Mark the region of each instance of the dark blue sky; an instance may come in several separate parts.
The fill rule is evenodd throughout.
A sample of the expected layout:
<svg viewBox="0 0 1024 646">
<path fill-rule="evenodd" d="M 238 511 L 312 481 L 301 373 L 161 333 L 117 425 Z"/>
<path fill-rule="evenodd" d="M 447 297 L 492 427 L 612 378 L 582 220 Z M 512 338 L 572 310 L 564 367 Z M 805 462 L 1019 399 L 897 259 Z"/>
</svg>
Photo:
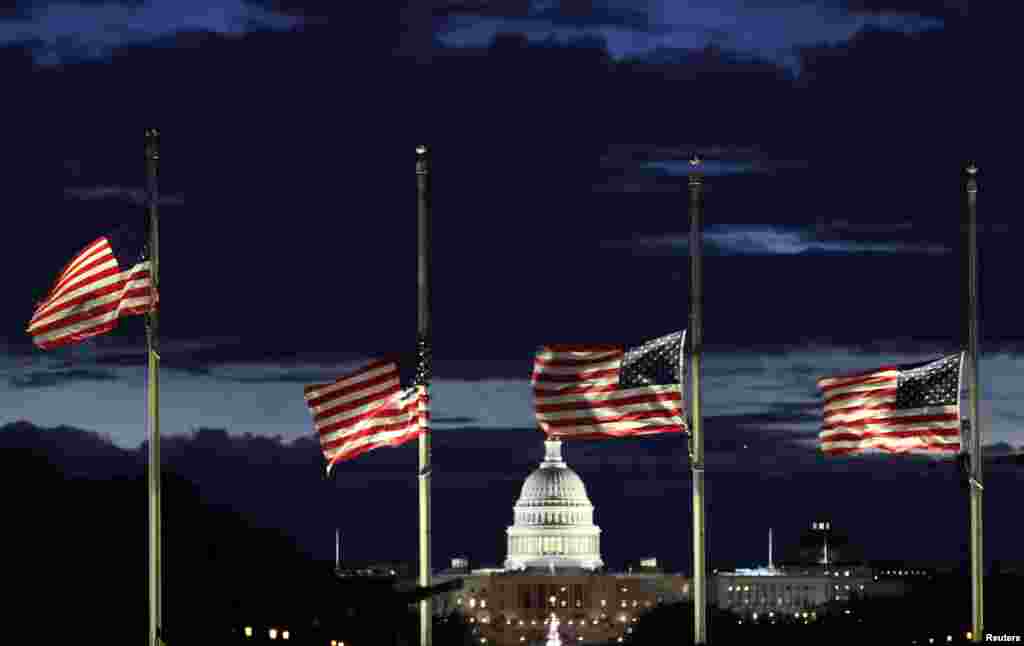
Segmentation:
<svg viewBox="0 0 1024 646">
<path fill-rule="evenodd" d="M 905 458 L 829 462 L 816 454 L 818 376 L 938 356 L 961 348 L 964 328 L 962 168 L 973 157 L 982 169 L 979 214 L 983 427 L 994 452 L 1020 446 L 1020 338 L 1015 290 L 1019 224 L 1008 216 L 1009 155 L 995 152 L 998 113 L 979 113 L 985 87 L 969 83 L 979 39 L 964 2 L 806 0 L 691 2 L 267 2 L 28 3 L 0 13 L 0 71 L 4 77 L 7 240 L 0 348 L 0 424 L 24 420 L 43 427 L 69 425 L 100 434 L 122 449 L 137 449 L 145 435 L 142 321 L 126 319 L 114 335 L 46 355 L 32 348 L 24 329 L 34 305 L 72 254 L 102 232 L 143 217 L 142 127 L 157 124 L 163 131 L 161 177 L 162 427 L 168 437 L 204 427 L 274 439 L 253 447 L 253 463 L 303 455 L 276 482 L 270 507 L 244 483 L 269 477 L 242 458 L 249 445 L 239 439 L 227 479 L 216 461 L 175 460 L 207 493 L 294 534 L 306 548 L 327 559 L 335 525 L 341 524 L 354 558 L 415 557 L 415 447 L 379 451 L 339 470 L 337 484 L 324 484 L 301 389 L 382 352 L 412 352 L 416 333 L 414 143 L 432 142 L 436 457 L 435 560 L 466 552 L 497 562 L 519 484 L 540 457 L 528 385 L 532 349 L 543 342 L 635 342 L 685 327 L 690 303 L 685 159 L 696 149 L 706 156 L 705 388 L 713 554 L 748 562 L 764 559 L 763 535 L 772 523 L 781 541 L 823 513 L 887 557 L 965 558 L 967 507 L 947 465 L 938 470 Z M 568 446 L 565 453 L 590 487 L 612 564 L 650 552 L 684 570 L 689 568 L 689 480 L 682 443 L 665 440 Z M 986 509 L 989 541 L 1011 510 L 996 486 Z M 380 481 L 381 495 L 357 503 L 344 493 Z M 468 536 L 455 515 L 485 508 Z M 651 545 L 632 538 L 660 534 L 668 505 L 674 527 Z M 352 519 L 379 517 L 389 541 Z M 1011 546 L 995 543 L 985 556 L 1012 559 Z M 999 481 L 1012 488 L 1020 481 L 1012 469 Z"/>
</svg>

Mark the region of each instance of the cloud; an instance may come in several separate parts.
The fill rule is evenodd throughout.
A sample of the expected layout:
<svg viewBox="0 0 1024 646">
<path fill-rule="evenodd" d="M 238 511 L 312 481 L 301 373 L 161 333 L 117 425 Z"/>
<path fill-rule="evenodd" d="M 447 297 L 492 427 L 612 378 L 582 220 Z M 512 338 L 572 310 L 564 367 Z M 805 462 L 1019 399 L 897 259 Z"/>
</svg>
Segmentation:
<svg viewBox="0 0 1024 646">
<path fill-rule="evenodd" d="M 102 3 L 56 2 L 35 6 L 14 17 L 0 18 L 0 45 L 26 45 L 30 47 L 37 64 L 49 66 L 84 60 L 109 58 L 114 49 L 127 45 L 149 44 L 185 32 L 210 32 L 228 36 L 240 36 L 256 30 L 289 30 L 304 23 L 301 18 L 279 14 L 250 4 L 243 0 L 150 0 L 137 3 Z"/>
<path fill-rule="evenodd" d="M 820 427 L 820 399 L 815 383 L 822 376 L 855 372 L 893 363 L 909 363 L 928 359 L 955 350 L 949 343 L 896 339 L 868 345 L 840 346 L 809 340 L 788 345 L 739 350 L 708 346 L 703 364 L 703 394 L 708 453 L 731 469 L 748 470 L 758 465 L 759 456 L 771 455 L 775 461 L 818 468 L 817 434 Z M 207 363 L 190 359 L 190 351 L 216 353 L 213 340 L 198 344 L 168 343 L 164 351 L 161 373 L 162 431 L 168 436 L 179 435 L 197 427 L 228 429 L 231 433 L 286 440 L 315 440 L 301 385 L 339 377 L 352 359 L 341 359 L 337 364 L 294 361 Z M 134 448 L 145 438 L 146 367 L 143 353 L 118 353 L 103 348 L 75 356 L 56 356 L 51 353 L 0 356 L 0 424 L 25 419 L 42 426 L 73 425 L 106 433 L 119 447 Z M 527 358 L 520 377 L 435 377 L 432 387 L 432 417 L 436 438 L 450 438 L 451 451 L 503 451 L 507 438 L 524 434 L 538 441 Z M 1001 351 L 982 355 L 981 413 L 985 443 L 1021 444 L 1019 402 L 1024 400 L 1024 379 L 1020 379 L 1024 352 Z M 654 451 L 680 451 L 685 465 L 685 442 L 670 437 L 644 440 Z M 589 442 L 584 454 L 610 457 L 627 444 Z"/>
<path fill-rule="evenodd" d="M 704 251 L 709 255 L 779 255 L 783 256 L 809 254 L 915 254 L 938 255 L 950 253 L 950 248 L 939 244 L 899 242 L 878 242 L 847 240 L 826 240 L 816 239 L 816 229 L 790 229 L 772 226 L 736 225 L 714 225 L 706 229 L 703 235 Z M 640 254 L 659 255 L 666 254 L 672 255 L 689 250 L 689 237 L 683 233 L 678 235 L 639 236 L 627 241 L 611 241 L 602 243 L 602 247 L 628 249 Z"/>
<path fill-rule="evenodd" d="M 71 369 L 48 372 L 32 372 L 9 376 L 9 384 L 16 389 L 47 388 L 77 381 L 115 381 L 119 378 L 113 372 L 88 369 Z"/>
<path fill-rule="evenodd" d="M 119 186 L 93 186 L 95 187 L 73 188 L 64 189 L 66 197 L 90 201 L 113 198 L 127 201 L 137 205 L 145 205 L 149 204 L 148 192 L 140 188 L 131 188 Z M 179 206 L 184 205 L 184 195 L 158 195 L 158 204 L 169 206 Z"/>
<path fill-rule="evenodd" d="M 841 0 L 841 4 L 852 13 L 878 14 L 895 13 L 909 15 L 929 16 L 946 19 L 967 17 L 969 0 Z"/>
<path fill-rule="evenodd" d="M 815 44 L 845 42 L 866 27 L 911 33 L 943 27 L 943 20 L 912 11 L 854 12 L 831 3 L 823 5 L 808 2 L 779 4 L 769 7 L 743 0 L 713 3 L 682 2 L 663 0 L 649 3 L 644 10 L 628 10 L 618 3 L 581 3 L 595 6 L 591 11 L 566 10 L 578 3 L 550 2 L 516 3 L 516 11 L 463 12 L 443 20 L 437 36 L 445 45 L 456 47 L 480 47 L 492 42 L 498 33 L 523 33 L 532 41 L 556 40 L 565 41 L 585 35 L 598 35 L 606 41 L 610 53 L 616 58 L 642 58 L 666 50 L 700 50 L 712 46 L 770 60 L 798 71 L 800 65 L 797 53 L 799 48 Z"/>
</svg>

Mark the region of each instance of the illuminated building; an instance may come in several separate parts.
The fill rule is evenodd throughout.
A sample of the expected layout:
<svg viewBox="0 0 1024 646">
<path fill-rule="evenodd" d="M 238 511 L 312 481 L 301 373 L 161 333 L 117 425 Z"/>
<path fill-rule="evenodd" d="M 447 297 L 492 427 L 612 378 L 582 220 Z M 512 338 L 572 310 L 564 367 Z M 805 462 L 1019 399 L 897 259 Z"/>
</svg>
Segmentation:
<svg viewBox="0 0 1024 646">
<path fill-rule="evenodd" d="M 606 643 L 628 634 L 643 612 L 661 603 L 670 603 L 689 599 L 689 578 L 658 571 L 656 558 L 643 559 L 636 570 L 625 573 L 607 573 L 600 552 L 600 528 L 593 523 L 594 511 L 581 478 L 563 461 L 560 441 L 546 441 L 544 461 L 526 478 L 513 511 L 514 524 L 506 530 L 508 552 L 503 568 L 470 570 L 467 558 L 452 559 L 452 568 L 433 575 L 434 584 L 457 578 L 464 579 L 463 589 L 434 597 L 434 612 L 440 616 L 456 611 L 466 616 L 480 637 L 497 646 L 517 646 L 548 643 L 552 614 L 557 620 L 556 630 L 564 644 Z"/>
</svg>

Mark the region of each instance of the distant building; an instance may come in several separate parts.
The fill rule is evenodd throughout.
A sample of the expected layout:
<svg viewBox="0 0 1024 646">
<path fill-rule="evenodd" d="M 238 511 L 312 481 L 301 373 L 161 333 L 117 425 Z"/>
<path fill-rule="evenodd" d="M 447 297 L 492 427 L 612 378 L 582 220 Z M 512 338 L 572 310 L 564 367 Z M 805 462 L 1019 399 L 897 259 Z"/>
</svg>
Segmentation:
<svg viewBox="0 0 1024 646">
<path fill-rule="evenodd" d="M 565 644 L 605 643 L 626 635 L 644 611 L 661 603 L 670 603 L 690 598 L 689 578 L 660 572 L 655 558 L 644 558 L 627 573 L 606 572 L 600 552 L 600 529 L 593 521 L 594 510 L 581 478 L 562 460 L 560 441 L 546 441 L 544 461 L 526 479 L 514 508 L 514 524 L 507 529 L 508 553 L 503 568 L 471 569 L 467 558 L 452 558 L 451 567 L 433 575 L 434 584 L 462 577 L 464 588 L 434 598 L 434 614 L 462 613 L 474 625 L 481 638 L 496 646 L 519 646 L 546 643 L 549 622 L 556 617 L 558 634 Z"/>
<path fill-rule="evenodd" d="M 771 534 L 769 529 L 769 564 L 764 567 L 717 573 L 714 578 L 714 600 L 718 607 L 742 615 L 787 615 L 796 616 L 811 615 L 827 604 L 846 603 L 858 598 L 901 597 L 907 590 L 903 581 L 883 579 L 876 570 L 861 563 L 849 562 L 838 564 L 838 554 L 830 550 L 829 541 L 833 534 L 830 521 L 815 521 L 811 527 L 811 533 L 800 540 L 800 551 L 807 560 L 793 562 L 777 567 L 774 562 Z"/>
</svg>

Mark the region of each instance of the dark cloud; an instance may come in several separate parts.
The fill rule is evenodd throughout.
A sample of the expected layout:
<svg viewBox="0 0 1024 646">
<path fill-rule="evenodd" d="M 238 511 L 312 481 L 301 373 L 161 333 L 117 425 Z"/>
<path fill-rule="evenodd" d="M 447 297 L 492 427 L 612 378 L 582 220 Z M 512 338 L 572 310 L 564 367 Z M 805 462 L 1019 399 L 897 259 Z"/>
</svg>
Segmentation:
<svg viewBox="0 0 1024 646">
<path fill-rule="evenodd" d="M 839 0 L 845 9 L 854 13 L 879 14 L 890 14 L 899 13 L 933 17 L 943 19 L 966 19 L 968 15 L 968 0 Z"/>
<path fill-rule="evenodd" d="M 34 12 L 54 5 L 65 4 L 59 0 L 18 0 L 8 5 L 0 5 L 0 20 L 9 19 L 23 19 L 30 18 Z M 146 4 L 147 0 L 114 0 L 109 2 L 105 0 L 75 0 L 74 4 L 85 7 L 98 7 L 106 5 L 114 5 L 131 8 L 139 8 Z"/>
<path fill-rule="evenodd" d="M 119 186 L 96 186 L 81 188 L 65 188 L 65 195 L 70 198 L 85 200 L 94 200 L 113 199 L 124 200 L 136 205 L 147 205 L 149 201 L 148 192 L 141 188 L 131 188 Z M 184 205 L 184 197 L 180 195 L 159 195 L 158 204 L 166 206 L 179 206 Z"/>
<path fill-rule="evenodd" d="M 580 29 L 599 27 L 617 27 L 639 31 L 657 30 L 657 25 L 652 21 L 650 9 L 633 7 L 624 2 L 585 0 L 560 0 L 552 2 L 539 2 L 535 0 L 484 0 L 460 2 L 446 2 L 434 1 L 433 16 L 440 17 L 480 18 L 498 18 L 534 21 L 540 26 L 568 26 Z"/>
<path fill-rule="evenodd" d="M 9 377 L 9 383 L 11 387 L 20 390 L 25 389 L 44 388 L 62 385 L 70 382 L 87 381 L 118 381 L 118 376 L 111 372 L 91 369 L 78 368 L 53 371 L 35 371 Z"/>
</svg>

